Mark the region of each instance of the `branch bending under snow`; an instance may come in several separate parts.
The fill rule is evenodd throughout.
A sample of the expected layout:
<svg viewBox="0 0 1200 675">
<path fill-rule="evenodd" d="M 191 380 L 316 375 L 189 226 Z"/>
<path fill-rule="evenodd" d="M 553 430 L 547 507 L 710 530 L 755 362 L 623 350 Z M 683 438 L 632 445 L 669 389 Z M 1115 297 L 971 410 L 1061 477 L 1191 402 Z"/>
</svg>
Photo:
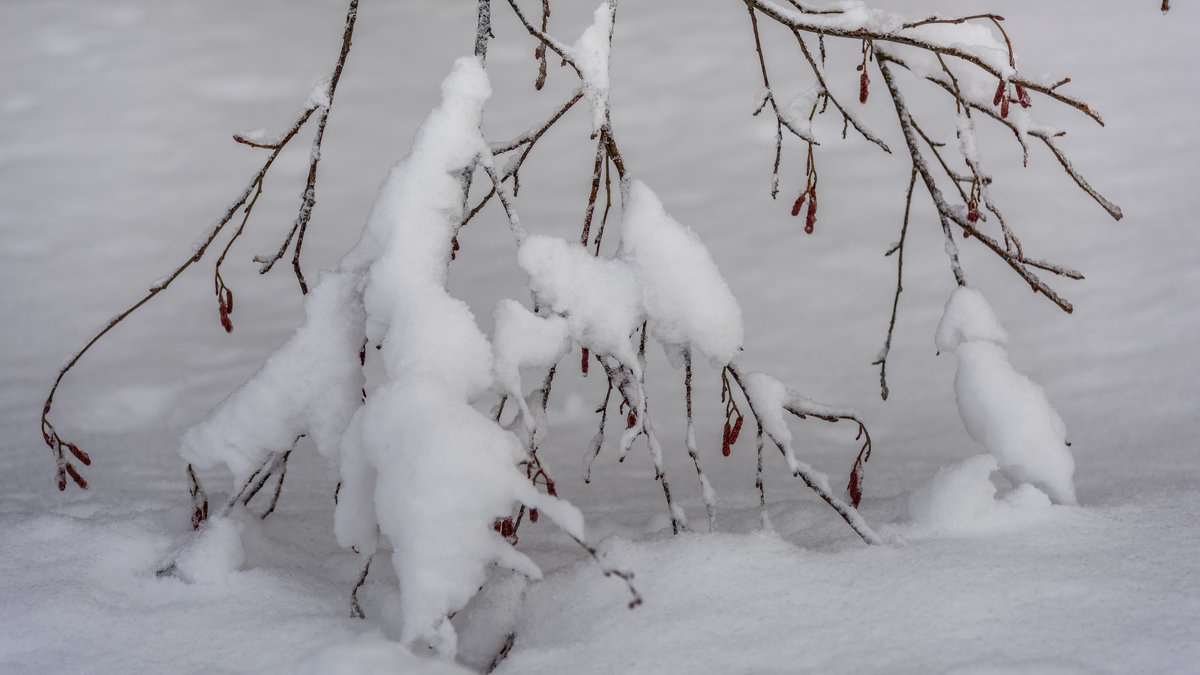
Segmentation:
<svg viewBox="0 0 1200 675">
<path fill-rule="evenodd" d="M 760 461 L 757 484 L 762 493 L 761 465 L 762 435 L 765 433 L 785 457 L 794 476 L 800 479 L 824 501 L 868 544 L 879 544 L 883 541 L 870 527 L 858 512 L 854 504 L 848 504 L 832 492 L 827 477 L 807 464 L 796 459 L 792 450 L 790 438 L 783 435 L 787 428 L 775 429 L 769 420 L 775 420 L 782 425 L 782 417 L 776 417 L 779 412 L 787 412 L 801 419 L 811 416 L 829 422 L 836 422 L 843 419 L 851 420 L 858 424 L 858 438 L 864 440 L 852 472 L 848 489 L 852 502 L 856 503 L 861 496 L 863 464 L 870 459 L 872 446 L 869 433 L 857 414 L 852 411 L 827 407 L 789 392 L 787 399 L 781 402 L 781 411 L 763 409 L 764 401 L 753 396 L 744 374 L 733 363 L 726 368 L 741 390 L 757 422 L 759 431 L 758 437 Z M 774 379 L 760 374 L 762 378 Z M 765 505 L 765 492 L 762 497 Z"/>
<path fill-rule="evenodd" d="M 279 154 L 316 112 L 320 110 L 318 127 L 310 160 L 309 177 L 300 211 L 287 240 L 275 260 L 282 257 L 294 235 L 298 235 L 293 267 L 303 292 L 307 290 L 299 266 L 299 252 L 315 198 L 316 165 L 320 154 L 320 144 L 335 89 L 350 48 L 357 11 L 358 0 L 350 0 L 341 49 L 325 96 L 311 96 L 306 106 L 283 135 L 277 139 L 263 140 L 239 134 L 233 137 L 239 143 L 270 150 L 268 157 L 240 194 L 203 236 L 191 255 L 168 276 L 151 287 L 145 296 L 130 307 L 114 317 L 71 357 L 59 371 L 45 401 L 41 421 L 43 440 L 50 448 L 56 464 L 58 489 L 66 490 L 68 475 L 81 489 L 87 489 L 87 483 L 63 452 L 69 453 L 83 465 L 91 465 L 90 457 L 75 445 L 62 439 L 49 419 L 54 397 L 65 376 L 92 347 L 111 330 L 169 286 L 193 264 L 199 261 L 240 208 L 245 208 L 243 220 L 230 241 L 229 246 L 241 233 L 261 191 L 264 178 Z M 227 331 L 233 327 L 228 316 L 232 309 L 232 293 L 225 285 L 220 275 L 220 266 L 229 250 L 227 246 L 218 260 L 214 272 L 220 315 Z"/>
</svg>

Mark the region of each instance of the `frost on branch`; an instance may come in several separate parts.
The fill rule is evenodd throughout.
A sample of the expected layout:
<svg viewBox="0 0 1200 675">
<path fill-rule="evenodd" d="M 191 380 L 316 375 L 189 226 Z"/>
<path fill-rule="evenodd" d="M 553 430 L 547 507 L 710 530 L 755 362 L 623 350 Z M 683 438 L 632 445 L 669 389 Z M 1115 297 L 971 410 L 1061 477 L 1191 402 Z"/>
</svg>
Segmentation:
<svg viewBox="0 0 1200 675">
<path fill-rule="evenodd" d="M 1000 470 L 1016 484 L 1029 483 L 1046 492 L 1057 504 L 1077 504 L 1073 483 L 1074 460 L 1067 443 L 1064 422 L 1049 402 L 1042 387 L 1017 371 L 1010 365 L 1004 345 L 1008 339 L 986 298 L 978 290 L 961 287 L 950 296 L 936 334 L 938 351 L 952 352 L 959 358 L 954 387 L 959 412 L 968 433 L 997 460 Z"/>
</svg>

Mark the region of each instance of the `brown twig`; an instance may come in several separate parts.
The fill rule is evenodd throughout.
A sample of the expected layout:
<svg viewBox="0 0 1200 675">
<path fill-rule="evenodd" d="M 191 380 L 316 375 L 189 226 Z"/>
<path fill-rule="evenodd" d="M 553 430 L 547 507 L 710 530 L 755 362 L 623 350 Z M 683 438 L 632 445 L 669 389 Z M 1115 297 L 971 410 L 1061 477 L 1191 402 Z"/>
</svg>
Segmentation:
<svg viewBox="0 0 1200 675">
<path fill-rule="evenodd" d="M 897 255 L 897 281 L 889 323 L 884 344 L 876 361 L 871 365 L 880 365 L 881 398 L 886 401 L 889 394 L 886 376 L 887 359 L 889 355 L 898 312 L 898 304 L 903 288 L 903 266 L 904 246 L 906 239 L 913 196 L 917 175 L 915 166 L 911 172 L 909 185 L 907 189 L 902 227 L 899 240 L 884 256 Z"/>
<path fill-rule="evenodd" d="M 998 78 L 1032 91 L 1036 91 L 1079 111 L 1103 126 L 1102 118 L 1086 104 L 1079 100 L 1054 91 L 1058 85 L 1048 86 L 1025 78 L 1016 73 L 1008 77 L 979 57 L 967 50 L 953 45 L 941 45 L 907 35 L 901 31 L 885 32 L 866 29 L 861 27 L 851 30 L 816 22 L 807 22 L 795 16 L 780 13 L 775 5 L 764 0 L 744 0 L 748 6 L 761 12 L 766 16 L 790 29 L 822 35 L 895 44 L 919 48 L 931 53 L 954 57 L 969 63 Z"/>
<path fill-rule="evenodd" d="M 340 53 L 329 81 L 323 91 L 317 92 L 310 98 L 309 107 L 314 111 L 319 110 L 317 125 L 309 158 L 309 169 L 300 207 L 292 228 L 279 250 L 272 257 L 259 256 L 254 259 L 260 264 L 260 274 L 265 274 L 284 256 L 294 238 L 293 268 L 302 293 L 307 294 L 308 288 L 299 262 L 305 234 L 316 202 L 317 169 L 321 156 L 321 147 L 327 122 L 346 59 L 350 51 L 357 14 L 358 0 L 350 0 L 348 8 Z"/>
<path fill-rule="evenodd" d="M 846 503 L 824 487 L 824 477 L 817 474 L 808 466 L 798 462 L 792 470 L 794 477 L 800 478 L 806 485 L 842 517 L 846 524 L 868 544 L 877 544 L 883 542 L 863 520 L 854 506 Z M 866 439 L 855 463 L 855 468 L 851 476 L 850 490 L 851 498 L 855 498 L 855 486 L 859 487 L 857 496 L 861 496 L 861 466 L 870 458 L 871 442 L 865 426 L 856 415 L 848 414 L 829 415 L 799 408 L 793 405 L 785 405 L 784 410 L 802 419 L 811 416 L 830 422 L 846 419 L 854 420 L 859 426 L 859 437 Z M 773 436 L 764 422 L 764 412 L 757 409 L 746 388 L 743 376 L 735 365 L 731 364 L 726 368 L 740 389 L 758 424 L 760 431 L 760 452 L 762 432 L 766 434 L 786 458 L 790 456 L 790 445 L 786 440 Z"/>
</svg>

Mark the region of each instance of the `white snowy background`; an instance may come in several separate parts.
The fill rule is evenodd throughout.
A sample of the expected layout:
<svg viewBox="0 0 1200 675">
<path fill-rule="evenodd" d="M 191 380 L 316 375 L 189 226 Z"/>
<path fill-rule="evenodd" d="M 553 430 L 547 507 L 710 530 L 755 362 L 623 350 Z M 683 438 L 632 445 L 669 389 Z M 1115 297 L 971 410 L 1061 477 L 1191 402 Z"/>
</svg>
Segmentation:
<svg viewBox="0 0 1200 675">
<path fill-rule="evenodd" d="M 612 52 L 612 122 L 628 165 L 707 245 L 743 310 L 746 368 L 766 370 L 810 397 L 860 410 L 875 440 L 861 512 L 889 544 L 870 548 L 769 456 L 767 496 L 776 533 L 759 532 L 752 435 L 721 457 L 720 374 L 697 369 L 700 450 L 717 493 L 719 532 L 673 537 L 643 443 L 620 465 L 606 446 L 584 486 L 581 465 L 604 387 L 599 369 L 583 380 L 569 354 L 556 384 L 542 456 L 610 563 L 633 572 L 645 604 L 629 611 L 627 594 L 548 521 L 521 527 L 519 547 L 546 571 L 517 616 L 505 616 L 506 584 L 458 618 L 463 661 L 488 651 L 486 627 L 514 623 L 517 637 L 503 673 L 716 672 L 1186 673 L 1200 668 L 1200 354 L 1200 199 L 1193 181 L 1200 162 L 1198 11 L 1182 2 L 1164 17 L 1153 2 L 876 2 L 910 16 L 995 10 L 1004 15 L 1024 72 L 1073 77 L 1068 89 L 1104 115 L 1106 128 L 1035 98 L 1034 113 L 1071 130 L 1062 143 L 1094 185 L 1125 210 L 1116 224 L 1035 147 L 1027 169 L 1007 132 L 985 136 L 993 192 L 1030 253 L 1083 270 L 1087 280 L 1057 284 L 1077 309 L 1068 317 L 966 241 L 965 268 L 1006 327 L 1011 364 L 1044 386 L 1071 438 L 1079 507 L 1051 505 L 987 478 L 990 466 L 959 420 L 953 389 L 955 356 L 936 356 L 933 335 L 953 283 L 932 211 L 918 193 L 905 259 L 906 276 L 889 368 L 890 400 L 880 402 L 874 359 L 884 336 L 895 280 L 894 260 L 882 255 L 898 235 L 909 165 L 826 121 L 818 154 L 822 211 L 813 236 L 788 211 L 803 182 L 803 153 L 785 154 L 782 198 L 768 199 L 774 125 L 750 116 L 761 81 L 744 5 L 730 0 L 624 0 Z M 333 537 L 333 480 L 310 444 L 295 452 L 278 511 L 265 521 L 241 517 L 194 541 L 178 436 L 256 368 L 301 322 L 300 292 L 285 266 L 259 278 L 251 256 L 274 250 L 292 220 L 307 167 L 306 142 L 281 158 L 224 275 L 239 297 L 232 336 L 222 331 L 204 262 L 108 337 L 65 380 L 54 409 L 59 431 L 91 453 L 90 491 L 54 489 L 53 464 L 36 428 L 43 399 L 59 365 L 106 321 L 175 267 L 258 167 L 262 152 L 234 144 L 232 132 L 283 125 L 333 64 L 345 6 L 338 0 L 47 2 L 0 3 L 0 571 L 0 673 L 330 673 L 351 665 L 452 671 L 387 643 L 395 574 L 378 564 L 362 593 L 367 620 L 347 618 L 359 561 Z M 330 120 L 305 267 L 332 266 L 354 243 L 388 167 L 404 153 L 454 59 L 473 47 L 474 2 L 367 2 Z M 592 153 L 588 112 L 576 109 L 527 161 L 517 206 L 530 232 L 573 236 L 582 220 Z M 533 94 L 533 44 L 500 6 L 488 63 L 495 92 L 483 128 L 492 141 L 515 136 L 554 108 L 576 80 L 552 60 L 547 92 Z M 497 205 L 464 232 L 449 289 L 470 304 L 486 332 L 498 298 L 527 298 L 514 246 Z M 653 348 L 648 380 L 676 496 L 701 532 L 705 511 L 683 443 L 682 379 Z M 841 480 L 857 451 L 851 423 L 793 422 L 799 456 Z M 777 86 L 794 94 L 807 87 L 807 67 L 785 38 L 766 44 Z M 592 3 L 571 3 L 551 16 L 551 30 L 569 44 L 591 20 Z M 895 148 L 902 146 L 878 81 L 862 114 Z M 852 52 L 830 85 L 850 101 L 858 86 Z M 193 583 L 154 574 L 179 549 Z M 202 476 L 216 500 L 230 479 L 217 469 Z"/>
</svg>

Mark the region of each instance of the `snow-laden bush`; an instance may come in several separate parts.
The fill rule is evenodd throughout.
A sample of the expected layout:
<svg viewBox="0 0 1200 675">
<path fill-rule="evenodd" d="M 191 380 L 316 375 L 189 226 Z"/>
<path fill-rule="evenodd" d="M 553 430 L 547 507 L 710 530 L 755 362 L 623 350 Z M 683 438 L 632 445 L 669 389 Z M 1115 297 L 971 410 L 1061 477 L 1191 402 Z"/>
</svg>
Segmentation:
<svg viewBox="0 0 1200 675">
<path fill-rule="evenodd" d="M 91 462 L 85 452 L 61 438 L 47 417 L 61 379 L 97 340 L 201 258 L 240 209 L 246 215 L 229 242 L 241 234 L 274 158 L 311 118 L 318 120 L 306 187 L 295 223 L 277 255 L 259 259 L 265 272 L 289 250 L 305 301 L 303 325 L 254 374 L 181 439 L 195 506 L 194 523 L 209 541 L 181 551 L 167 571 L 190 580 L 214 579 L 243 563 L 230 511 L 250 501 L 274 474 L 281 485 L 288 457 L 299 437 L 309 436 L 338 476 L 333 532 L 339 544 L 363 556 L 363 579 L 379 547 L 389 547 L 400 597 L 398 635 L 405 646 L 424 645 L 452 658 L 458 639 L 449 618 L 467 606 L 497 564 L 533 580 L 542 572 L 512 544 L 523 518 L 545 514 L 594 558 L 579 509 L 560 499 L 537 451 L 549 438 L 545 416 L 557 363 L 575 349 L 604 372 L 608 390 L 587 456 L 589 463 L 607 443 L 610 401 L 623 416 L 616 446 L 621 459 L 644 437 L 674 533 L 689 528 L 683 508 L 673 499 L 647 389 L 647 342 L 658 342 L 684 378 L 687 414 L 686 447 L 700 483 L 710 531 L 718 528 L 715 494 L 702 468 L 700 446 L 692 415 L 693 359 L 700 355 L 721 373 L 726 414 L 721 447 L 727 455 L 750 412 L 755 430 L 758 492 L 767 526 L 763 454 L 769 440 L 783 455 L 787 471 L 815 492 L 868 544 L 882 541 L 857 511 L 873 443 L 856 411 L 813 401 L 768 373 L 744 371 L 737 362 L 745 336 L 741 309 L 703 242 L 625 165 L 612 120 L 609 63 L 617 0 L 602 2 L 579 38 L 569 45 L 548 33 L 550 2 L 543 2 L 539 28 L 514 0 L 506 2 L 535 42 L 540 90 L 552 57 L 576 73 L 580 85 L 550 118 L 507 142 L 488 142 L 481 130 L 492 86 L 486 68 L 492 2 L 479 0 L 475 55 L 460 58 L 442 84 L 442 100 L 423 122 L 407 155 L 391 168 L 356 245 L 309 288 L 298 258 L 313 209 L 323 133 L 357 20 L 357 0 L 351 0 L 338 62 L 285 134 L 240 133 L 238 142 L 270 151 L 267 161 L 186 262 L 107 326 L 62 368 L 44 408 L 43 436 L 55 455 L 60 489 L 70 480 L 87 487 L 75 464 Z M 1038 386 L 1012 369 L 1003 346 L 1007 336 L 981 293 L 969 287 L 959 257 L 959 234 L 993 252 L 1025 282 L 1068 312 L 1072 308 L 1040 275 L 1081 276 L 1070 269 L 1029 257 L 991 197 L 976 123 L 987 118 L 1012 132 L 1026 155 L 1036 140 L 1058 159 L 1072 180 L 1116 219 L 1121 212 L 1086 182 L 1059 148 L 1060 132 L 1031 118 L 1033 101 L 1057 102 L 1099 121 L 1088 105 L 1059 91 L 1066 82 L 1027 77 L 1020 71 L 1001 17 L 989 14 L 913 21 L 851 0 L 824 7 L 745 0 L 764 85 L 757 112 L 773 118 L 776 142 L 771 196 L 776 197 L 786 131 L 806 148 L 806 179 L 790 209 L 813 234 L 818 216 L 818 117 L 828 112 L 885 153 L 893 150 L 826 83 L 842 73 L 826 62 L 826 40 L 860 42 L 858 105 L 866 104 L 873 89 L 891 105 L 913 167 L 896 252 L 898 273 L 892 316 L 879 359 L 882 397 L 887 398 L 886 368 L 898 305 L 910 209 L 919 178 L 934 206 L 952 273 L 959 287 L 947 305 L 935 342 L 960 360 L 954 389 L 966 430 L 991 453 L 942 471 L 910 500 L 916 521 L 944 525 L 996 506 L 989 475 L 998 468 L 1018 487 L 1009 497 L 1031 505 L 1043 491 L 1060 504 L 1076 503 L 1063 422 Z M 538 140 L 581 100 L 591 109 L 586 134 L 596 145 L 591 187 L 579 242 L 541 233 L 518 218 L 516 194 L 518 171 Z M 512 261 L 528 278 L 529 306 L 511 297 L 495 306 L 493 335 L 485 336 L 467 304 L 446 289 L 462 228 L 494 198 L 502 207 L 517 249 Z M 787 416 L 856 421 L 862 448 L 842 489 L 797 454 Z M 777 101 L 760 32 L 760 18 L 795 39 L 815 81 L 787 104 Z M 907 102 L 908 92 L 923 84 L 945 95 L 958 153 L 931 139 Z M 220 518 L 210 519 L 206 494 L 191 467 L 227 466 L 235 481 Z M 233 293 L 221 277 L 222 253 L 214 274 L 220 321 L 232 331 Z M 368 348 L 379 351 L 384 381 L 367 393 L 363 369 Z M 602 240 L 614 195 L 620 212 L 617 244 L 603 254 Z M 485 177 L 489 191 L 472 207 L 472 184 Z M 532 391 L 521 379 L 530 369 L 547 373 Z"/>
</svg>

